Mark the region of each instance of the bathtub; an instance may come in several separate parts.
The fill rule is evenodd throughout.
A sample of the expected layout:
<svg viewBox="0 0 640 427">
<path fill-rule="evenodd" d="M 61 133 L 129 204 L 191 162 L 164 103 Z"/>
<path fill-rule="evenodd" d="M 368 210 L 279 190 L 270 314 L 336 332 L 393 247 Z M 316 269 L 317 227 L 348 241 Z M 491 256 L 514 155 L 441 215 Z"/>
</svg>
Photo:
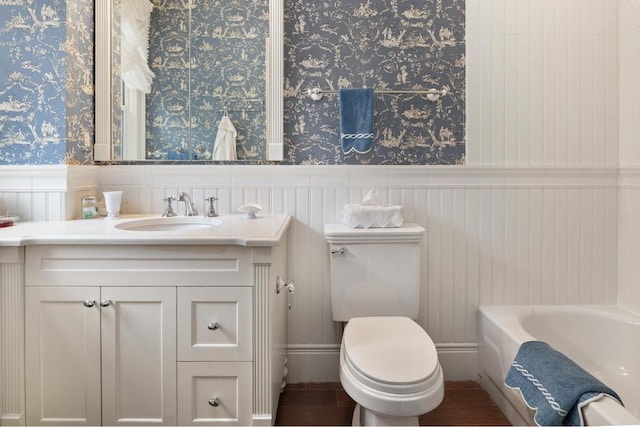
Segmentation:
<svg viewBox="0 0 640 427">
<path fill-rule="evenodd" d="M 504 379 L 521 343 L 532 340 L 544 341 L 573 360 L 618 393 L 626 407 L 621 406 L 611 399 L 604 398 L 590 404 L 584 410 L 585 422 L 590 425 L 640 425 L 640 316 L 617 306 L 488 306 L 479 308 L 479 330 L 478 367 L 480 382 L 493 398 L 513 425 L 534 425 L 533 417 L 534 412 L 527 407 L 518 391 L 507 388 L 504 384 Z"/>
</svg>

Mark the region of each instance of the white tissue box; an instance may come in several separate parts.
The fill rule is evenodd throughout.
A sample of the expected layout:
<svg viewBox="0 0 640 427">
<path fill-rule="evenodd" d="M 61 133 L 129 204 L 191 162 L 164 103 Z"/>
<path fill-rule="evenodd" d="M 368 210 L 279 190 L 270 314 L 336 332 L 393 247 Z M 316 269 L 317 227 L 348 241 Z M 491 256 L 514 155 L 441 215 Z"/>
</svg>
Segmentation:
<svg viewBox="0 0 640 427">
<path fill-rule="evenodd" d="M 352 204 L 347 204 L 344 208 L 342 223 L 351 228 L 387 228 L 400 227 L 404 221 L 401 213 L 401 205 L 374 205 Z"/>
</svg>

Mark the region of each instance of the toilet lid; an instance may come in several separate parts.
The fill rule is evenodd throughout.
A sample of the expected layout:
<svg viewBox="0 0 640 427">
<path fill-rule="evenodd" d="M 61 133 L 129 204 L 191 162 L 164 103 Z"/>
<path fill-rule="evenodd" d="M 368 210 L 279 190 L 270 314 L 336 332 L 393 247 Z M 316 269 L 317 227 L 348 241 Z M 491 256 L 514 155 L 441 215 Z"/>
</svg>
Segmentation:
<svg viewBox="0 0 640 427">
<path fill-rule="evenodd" d="M 342 344 L 345 359 L 351 371 L 371 386 L 383 391 L 396 392 L 415 392 L 429 388 L 440 368 L 435 347 L 430 337 L 417 323 L 406 317 L 365 317 L 351 319 L 345 328 Z"/>
</svg>

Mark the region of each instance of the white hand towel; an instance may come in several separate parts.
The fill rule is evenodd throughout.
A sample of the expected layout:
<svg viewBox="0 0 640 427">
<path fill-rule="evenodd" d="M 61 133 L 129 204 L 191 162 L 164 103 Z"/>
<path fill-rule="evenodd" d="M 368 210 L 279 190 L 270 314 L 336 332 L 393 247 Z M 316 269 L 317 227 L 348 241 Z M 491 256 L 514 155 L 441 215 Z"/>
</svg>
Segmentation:
<svg viewBox="0 0 640 427">
<path fill-rule="evenodd" d="M 237 160 L 236 147 L 236 141 L 237 133 L 235 127 L 227 115 L 224 115 L 218 127 L 218 131 L 216 136 L 212 159 L 215 160 Z"/>
<path fill-rule="evenodd" d="M 153 5 L 149 0 L 122 0 L 121 27 L 121 59 L 122 77 L 127 87 L 139 90 L 145 93 L 150 93 L 152 81 L 155 75 L 151 70 L 148 65 L 149 32 L 151 16 Z"/>
</svg>

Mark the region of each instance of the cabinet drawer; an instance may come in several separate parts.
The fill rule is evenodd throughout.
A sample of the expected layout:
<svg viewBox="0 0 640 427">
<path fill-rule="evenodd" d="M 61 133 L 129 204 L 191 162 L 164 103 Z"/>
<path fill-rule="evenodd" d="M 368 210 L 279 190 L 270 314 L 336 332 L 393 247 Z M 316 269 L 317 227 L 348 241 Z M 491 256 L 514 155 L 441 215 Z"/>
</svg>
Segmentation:
<svg viewBox="0 0 640 427">
<path fill-rule="evenodd" d="M 252 425 L 252 362 L 180 362 L 178 366 L 178 425 Z"/>
<path fill-rule="evenodd" d="M 231 246 L 147 246 L 131 245 L 113 246 L 107 245 L 55 246 L 42 245 L 26 247 L 26 268 L 25 281 L 27 286 L 63 285 L 68 286 L 120 286 L 125 285 L 148 286 L 193 286 L 204 285 L 208 286 L 253 285 L 252 250 Z"/>
<path fill-rule="evenodd" d="M 252 287 L 184 287 L 178 289 L 178 305 L 177 309 L 178 327 L 178 361 L 252 361 Z"/>
</svg>

